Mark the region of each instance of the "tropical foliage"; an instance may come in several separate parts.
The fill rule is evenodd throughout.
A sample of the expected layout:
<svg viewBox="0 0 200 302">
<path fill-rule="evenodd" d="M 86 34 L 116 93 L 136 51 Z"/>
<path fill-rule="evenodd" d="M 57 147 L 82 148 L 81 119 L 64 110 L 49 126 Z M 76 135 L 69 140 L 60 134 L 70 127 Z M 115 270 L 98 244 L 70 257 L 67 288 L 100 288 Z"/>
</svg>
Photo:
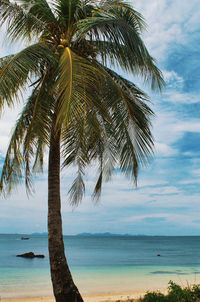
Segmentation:
<svg viewBox="0 0 200 302">
<path fill-rule="evenodd" d="M 138 302 L 175 302 L 179 301 L 184 302 L 198 302 L 200 297 L 200 285 L 196 285 L 184 287 L 182 287 L 172 281 L 169 282 L 168 292 L 165 296 L 164 294 L 157 292 L 150 292 L 146 294 L 145 294 L 144 298 L 140 298 Z"/>
</svg>

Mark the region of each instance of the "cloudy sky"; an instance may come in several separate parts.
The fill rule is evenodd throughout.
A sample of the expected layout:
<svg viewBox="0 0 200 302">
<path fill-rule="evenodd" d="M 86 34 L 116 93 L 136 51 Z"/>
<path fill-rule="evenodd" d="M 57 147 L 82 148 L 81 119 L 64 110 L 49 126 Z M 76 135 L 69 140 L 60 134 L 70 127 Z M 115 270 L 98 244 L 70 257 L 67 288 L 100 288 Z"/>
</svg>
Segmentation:
<svg viewBox="0 0 200 302">
<path fill-rule="evenodd" d="M 72 180 L 73 169 L 65 170 L 62 175 L 63 225 L 65 234 L 74 234 L 82 232 L 105 232 L 156 235 L 200 235 L 200 58 L 200 24 L 199 20 L 200 10 L 200 0 L 130 0 L 135 8 L 143 14 L 148 25 L 148 30 L 143 37 L 150 52 L 156 59 L 159 67 L 163 73 L 168 87 L 163 91 L 162 95 L 151 93 L 147 87 L 143 87 L 150 95 L 153 103 L 152 108 L 156 115 L 153 124 L 153 131 L 155 139 L 155 156 L 150 165 L 140 171 L 137 189 L 130 182 L 117 171 L 114 175 L 111 182 L 104 185 L 101 201 L 97 204 L 93 203 L 90 196 L 96 174 L 95 169 L 88 171 L 86 178 L 87 192 L 82 204 L 77 208 L 71 208 L 68 203 L 67 191 Z M 28 199 L 24 188 L 20 187 L 7 199 L 0 198 L 0 233 L 21 232 L 29 233 L 46 231 L 47 199 L 47 177 L 46 173 L 35 181 L 35 194 Z M 0 121 L 0 163 L 2 164 L 11 131 L 18 111 L 6 111 Z M 18 50 L 19 45 L 9 45 L 0 32 L 0 57 Z M 130 75 L 126 75 L 129 79 L 133 80 Z"/>
</svg>

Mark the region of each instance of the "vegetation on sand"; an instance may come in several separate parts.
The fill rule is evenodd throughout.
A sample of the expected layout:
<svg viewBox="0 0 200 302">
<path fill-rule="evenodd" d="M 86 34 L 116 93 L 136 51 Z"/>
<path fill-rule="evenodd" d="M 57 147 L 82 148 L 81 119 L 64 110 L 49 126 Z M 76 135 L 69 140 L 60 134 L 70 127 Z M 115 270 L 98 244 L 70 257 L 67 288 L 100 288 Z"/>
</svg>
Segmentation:
<svg viewBox="0 0 200 302">
<path fill-rule="evenodd" d="M 170 280 L 168 289 L 168 293 L 167 295 L 161 294 L 163 293 L 151 292 L 147 293 L 144 297 L 144 298 L 139 300 L 139 302 L 188 302 L 199 302 L 200 300 L 200 285 L 195 285 L 186 287 L 182 287 L 171 281 Z"/>
<path fill-rule="evenodd" d="M 12 41 L 21 40 L 29 45 L 19 52 L 0 59 L 0 111 L 4 110 L 5 106 L 12 107 L 19 101 L 27 88 L 29 96 L 24 102 L 23 109 L 17 121 L 10 141 L 2 170 L 0 189 L 4 194 L 9 193 L 15 184 L 24 180 L 28 191 L 32 191 L 32 176 L 43 170 L 45 149 L 49 148 L 48 177 L 48 235 L 51 275 L 56 302 L 79 302 L 83 300 L 73 280 L 65 257 L 62 230 L 60 191 L 60 170 L 74 164 L 77 168 L 77 174 L 69 192 L 71 202 L 77 206 L 85 192 L 84 175 L 85 168 L 95 161 L 98 166 L 98 174 L 93 197 L 99 199 L 103 180 L 109 180 L 115 167 L 119 167 L 122 172 L 136 181 L 139 166 L 146 163 L 151 156 L 153 148 L 153 140 L 151 132 L 151 118 L 153 114 L 147 103 L 148 99 L 147 95 L 135 85 L 112 70 L 118 66 L 124 71 L 140 77 L 150 84 L 152 89 L 161 90 L 164 82 L 160 72 L 141 39 L 141 33 L 145 26 L 142 16 L 123 0 L 102 0 L 98 1 L 86 0 L 22 0 L 16 1 L 0 0 L 0 25 L 7 24 L 7 35 Z"/>
<path fill-rule="evenodd" d="M 143 298 L 137 299 L 130 299 L 124 302 L 199 302 L 200 300 L 200 285 L 196 285 L 184 287 L 182 287 L 171 281 L 170 280 L 168 289 L 168 293 L 165 295 L 159 292 L 148 292 Z M 122 302 L 119 300 L 115 302 Z"/>
</svg>

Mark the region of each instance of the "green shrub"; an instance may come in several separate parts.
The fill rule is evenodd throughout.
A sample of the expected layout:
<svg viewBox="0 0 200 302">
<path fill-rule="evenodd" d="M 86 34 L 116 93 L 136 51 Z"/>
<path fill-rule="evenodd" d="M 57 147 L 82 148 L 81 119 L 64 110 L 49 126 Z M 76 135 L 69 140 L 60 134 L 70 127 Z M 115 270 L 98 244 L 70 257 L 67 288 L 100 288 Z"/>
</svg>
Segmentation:
<svg viewBox="0 0 200 302">
<path fill-rule="evenodd" d="M 166 295 L 163 294 L 158 292 L 149 292 L 145 294 L 144 298 L 139 299 L 140 302 L 200 302 L 200 285 L 194 285 L 191 287 L 185 287 L 183 288 L 172 281 L 170 281 L 169 284 L 168 290 L 168 294 Z"/>
<path fill-rule="evenodd" d="M 196 302 L 197 300 L 200 296 L 200 286 L 195 285 L 191 287 L 188 286 L 188 287 L 183 288 L 180 286 L 171 281 L 169 283 L 169 291 L 168 296 L 170 300 L 168 301 L 175 302 L 179 301 L 182 302 Z"/>
<path fill-rule="evenodd" d="M 146 294 L 145 294 L 144 298 L 140 301 L 143 302 L 166 302 L 168 301 L 166 297 L 167 296 L 165 296 L 161 293 L 154 292 L 150 292 Z"/>
</svg>

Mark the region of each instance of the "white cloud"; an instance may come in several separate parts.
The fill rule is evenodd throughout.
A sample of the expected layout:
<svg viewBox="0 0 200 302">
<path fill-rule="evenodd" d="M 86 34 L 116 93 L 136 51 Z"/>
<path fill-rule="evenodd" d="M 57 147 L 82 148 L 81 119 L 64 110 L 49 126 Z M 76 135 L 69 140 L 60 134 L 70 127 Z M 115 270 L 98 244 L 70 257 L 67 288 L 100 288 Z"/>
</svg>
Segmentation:
<svg viewBox="0 0 200 302">
<path fill-rule="evenodd" d="M 175 113 L 163 112 L 159 112 L 153 124 L 153 133 L 155 140 L 155 152 L 156 156 L 164 156 L 164 157 L 176 155 L 178 154 L 178 150 L 176 150 L 173 146 L 172 148 L 172 144 L 179 140 L 183 135 L 185 130 L 184 129 L 182 130 L 180 125 L 179 129 L 177 125 L 183 124 L 182 123 L 182 121 L 178 118 L 176 117 Z"/>
<path fill-rule="evenodd" d="M 176 183 L 183 185 L 191 185 L 200 184 L 200 179 L 186 179 L 188 180 L 179 181 Z M 199 175 L 197 176 L 200 176 L 200 172 L 199 170 Z"/>
<path fill-rule="evenodd" d="M 166 83 L 166 87 L 167 89 L 163 94 L 164 98 L 167 102 L 171 102 L 177 104 L 187 104 L 200 103 L 200 99 L 199 95 L 200 94 L 196 95 L 193 93 L 181 92 L 181 90 L 183 87 L 184 82 L 184 78 L 179 75 L 174 71 L 172 70 L 173 71 L 162 70 L 163 75 Z"/>
<path fill-rule="evenodd" d="M 166 83 L 168 89 L 171 88 L 175 89 L 176 88 L 182 88 L 184 81 L 184 79 L 174 71 L 172 70 L 173 71 L 162 70 L 163 76 Z"/>
<path fill-rule="evenodd" d="M 184 121 L 181 117 L 177 117 L 175 112 L 170 112 L 172 113 L 166 112 L 159 112 L 156 119 L 154 122 L 153 127 L 153 132 L 155 139 L 155 143 L 156 155 L 159 156 L 169 156 L 176 155 L 178 154 L 178 150 L 173 147 L 172 146 L 172 145 L 183 137 L 185 132 L 187 132 L 200 133 L 200 123 L 199 119 L 189 118 L 188 119 Z"/>
<path fill-rule="evenodd" d="M 188 104 L 200 103 L 200 97 L 191 93 L 182 93 L 176 91 L 176 90 L 172 90 L 167 92 L 163 95 L 165 96 L 167 101 L 170 102 L 178 104 L 182 103 L 183 104 Z"/>
<path fill-rule="evenodd" d="M 164 143 L 162 143 L 156 142 L 155 145 L 156 155 L 159 156 L 171 156 L 177 154 L 178 151 L 170 146 Z"/>
<path fill-rule="evenodd" d="M 197 170 L 193 170 L 192 172 L 195 176 L 200 177 L 200 169 L 195 169 Z"/>
<path fill-rule="evenodd" d="M 1 117 L 0 124 L 0 154 L 1 156 L 5 156 L 6 152 L 9 142 L 11 135 L 12 129 L 14 128 L 16 121 L 17 118 L 22 106 L 18 104 L 19 105 L 16 105 L 15 109 L 6 108 L 3 113 Z"/>
<path fill-rule="evenodd" d="M 181 121 L 175 125 L 174 126 L 174 131 L 177 132 L 181 133 L 185 132 L 189 132 L 200 133 L 200 122 L 197 118 L 196 120 L 194 119 L 190 119 L 192 120 L 182 121 L 181 123 Z"/>
<path fill-rule="evenodd" d="M 189 214 L 187 215 L 189 216 L 193 216 L 196 211 L 199 212 L 200 208 L 199 198 L 199 194 L 197 193 L 193 193 L 190 195 L 186 194 L 186 190 L 186 186 L 184 190 L 178 194 L 176 194 L 169 196 L 165 195 L 154 198 L 155 202 L 151 203 L 151 207 L 155 209 L 159 209 L 159 207 L 165 208 L 166 211 L 170 209 L 176 208 L 176 212 L 178 212 L 177 208 L 181 209 L 180 210 L 184 207 L 188 209 L 184 211 Z"/>
<path fill-rule="evenodd" d="M 154 185 L 158 186 L 162 185 L 163 186 L 168 184 L 168 182 L 166 180 L 158 179 L 152 176 L 151 178 L 145 178 L 143 177 L 139 178 L 138 183 L 138 188 L 141 188 L 147 186 L 156 186 Z"/>
<path fill-rule="evenodd" d="M 133 6 L 142 13 L 145 18 L 148 25 L 148 32 L 144 35 L 147 45 L 151 50 L 154 56 L 158 59 L 163 59 L 167 54 L 167 50 L 170 45 L 176 44 L 180 44 L 184 45 L 187 44 L 190 37 L 194 32 L 194 30 L 199 28 L 199 19 L 198 17 L 200 9 L 200 5 L 199 0 L 187 1 L 189 0 L 178 0 L 174 1 L 168 0 L 155 0 L 151 1 L 141 0 L 132 0 Z"/>
<path fill-rule="evenodd" d="M 144 195 L 142 194 L 153 195 L 166 195 L 177 194 L 181 192 L 177 187 L 173 186 L 161 186 L 163 187 L 159 187 L 147 188 L 149 189 L 144 188 L 141 190 L 140 191 L 141 194 Z"/>
<path fill-rule="evenodd" d="M 152 220 L 149 220 L 149 224 L 152 224 L 155 218 L 155 223 L 157 223 L 156 220 L 158 220 L 158 221 L 162 219 L 165 224 L 168 223 L 172 223 L 176 225 L 178 223 L 180 227 L 181 225 L 188 226 L 186 225 L 190 226 L 193 222 L 193 218 L 188 215 L 184 214 L 178 214 L 162 212 L 159 212 L 159 213 L 147 215 L 132 216 L 122 219 L 124 222 L 131 223 L 142 223 L 146 220 L 148 224 L 148 219 L 150 219 Z M 194 216 L 198 219 L 198 215 Z"/>
</svg>

